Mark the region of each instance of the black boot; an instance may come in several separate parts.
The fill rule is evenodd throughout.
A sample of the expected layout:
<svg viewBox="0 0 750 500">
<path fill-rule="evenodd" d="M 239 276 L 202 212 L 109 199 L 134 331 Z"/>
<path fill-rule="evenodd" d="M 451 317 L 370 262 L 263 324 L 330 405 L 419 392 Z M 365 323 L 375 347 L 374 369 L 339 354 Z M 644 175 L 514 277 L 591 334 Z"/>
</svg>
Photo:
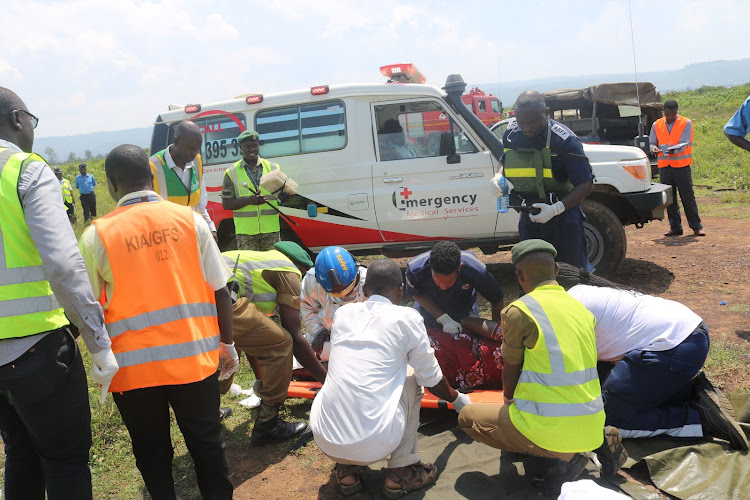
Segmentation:
<svg viewBox="0 0 750 500">
<path fill-rule="evenodd" d="M 302 434 L 308 430 L 308 424 L 305 422 L 287 422 L 279 418 L 278 415 L 281 405 L 272 406 L 262 402 L 251 434 L 251 444 L 260 446 L 288 440 L 296 437 Z"/>
<path fill-rule="evenodd" d="M 550 494 L 559 495 L 563 483 L 576 480 L 579 475 L 584 471 L 589 460 L 585 455 L 577 453 L 573 457 L 568 463 L 562 460 L 554 460 L 553 464 L 548 470 L 544 477 L 540 478 L 532 478 L 532 485 L 546 494 Z"/>
</svg>

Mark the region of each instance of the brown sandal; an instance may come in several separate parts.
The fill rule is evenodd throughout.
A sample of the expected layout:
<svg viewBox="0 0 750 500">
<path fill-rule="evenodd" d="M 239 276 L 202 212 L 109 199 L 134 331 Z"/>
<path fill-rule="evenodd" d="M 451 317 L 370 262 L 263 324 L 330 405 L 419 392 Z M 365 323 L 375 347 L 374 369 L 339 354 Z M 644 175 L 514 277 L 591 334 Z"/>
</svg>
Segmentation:
<svg viewBox="0 0 750 500">
<path fill-rule="evenodd" d="M 419 462 L 405 467 L 394 469 L 386 469 L 386 477 L 401 487 L 397 489 L 392 489 L 384 485 L 383 494 L 389 499 L 394 499 L 402 497 L 412 491 L 423 488 L 435 482 L 437 477 L 438 469 L 432 464 Z M 399 471 L 404 470 L 403 474 L 396 473 L 397 469 Z"/>
<path fill-rule="evenodd" d="M 364 489 L 363 483 L 361 482 L 359 474 L 360 470 L 360 466 L 355 465 L 339 464 L 337 463 L 334 468 L 335 476 L 341 492 L 345 496 L 351 496 L 358 493 Z M 342 479 L 351 475 L 355 475 L 356 479 L 354 483 L 347 485 L 341 483 Z"/>
</svg>

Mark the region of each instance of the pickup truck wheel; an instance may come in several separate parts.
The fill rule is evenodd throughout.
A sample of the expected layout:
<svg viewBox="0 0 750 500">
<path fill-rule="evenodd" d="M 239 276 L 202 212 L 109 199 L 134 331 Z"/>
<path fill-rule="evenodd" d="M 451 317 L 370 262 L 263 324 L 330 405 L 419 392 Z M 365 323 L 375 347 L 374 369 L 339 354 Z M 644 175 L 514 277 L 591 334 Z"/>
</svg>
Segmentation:
<svg viewBox="0 0 750 500">
<path fill-rule="evenodd" d="M 614 213 L 605 206 L 595 201 L 585 200 L 580 205 L 586 217 L 584 224 L 584 233 L 587 249 L 588 260 L 593 266 L 597 275 L 607 275 L 615 272 L 625 257 L 627 246 L 627 241 L 625 232 L 621 222 Z"/>
</svg>

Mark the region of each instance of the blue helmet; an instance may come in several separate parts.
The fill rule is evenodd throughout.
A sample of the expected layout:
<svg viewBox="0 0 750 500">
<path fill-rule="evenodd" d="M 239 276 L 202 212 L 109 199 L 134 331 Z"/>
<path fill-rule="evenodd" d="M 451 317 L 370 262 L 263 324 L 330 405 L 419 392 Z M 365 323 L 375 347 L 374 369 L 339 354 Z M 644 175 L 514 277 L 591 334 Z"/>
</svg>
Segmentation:
<svg viewBox="0 0 750 500">
<path fill-rule="evenodd" d="M 317 256 L 315 260 L 315 275 L 318 282 L 327 293 L 338 296 L 344 296 L 350 292 L 356 280 L 358 273 L 358 268 L 354 259 L 350 253 L 342 247 L 334 246 L 330 246 L 323 249 Z"/>
</svg>

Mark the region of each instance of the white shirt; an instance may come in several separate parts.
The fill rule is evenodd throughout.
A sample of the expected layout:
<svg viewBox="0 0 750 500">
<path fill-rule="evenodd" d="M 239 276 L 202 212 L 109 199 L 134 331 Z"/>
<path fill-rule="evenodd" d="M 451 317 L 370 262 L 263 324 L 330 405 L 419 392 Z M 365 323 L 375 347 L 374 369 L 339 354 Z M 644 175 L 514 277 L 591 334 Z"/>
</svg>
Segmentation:
<svg viewBox="0 0 750 500">
<path fill-rule="evenodd" d="M 323 452 L 334 457 L 361 462 L 374 462 L 387 456 L 398 446 L 404 434 L 406 421 L 405 412 L 399 403 L 406 377 L 407 364 L 413 367 L 418 385 L 433 387 L 442 379 L 442 373 L 430 345 L 421 315 L 413 309 L 392 304 L 387 298 L 374 294 L 365 302 L 344 305 L 336 311 L 331 336 L 332 345 L 326 381 L 313 402 L 310 415 L 310 425 L 316 442 Z"/>
<path fill-rule="evenodd" d="M 113 294 L 113 275 L 106 249 L 97 231 L 96 225 L 90 225 L 82 235 L 79 242 L 79 248 L 87 269 L 90 283 L 95 297 L 99 297 L 106 286 L 107 301 L 104 305 L 104 309 L 108 310 L 109 302 Z M 193 212 L 201 266 L 204 279 L 214 292 L 225 286 L 232 273 L 223 258 L 206 223 L 200 215 Z M 117 203 L 118 207 L 129 200 L 140 197 L 152 196 L 161 200 L 160 196 L 152 191 L 137 191 L 122 197 Z"/>
<path fill-rule="evenodd" d="M 615 360 L 633 350 L 654 351 L 662 351 L 674 348 L 687 338 L 701 323 L 702 319 L 687 307 L 678 302 L 630 291 L 585 285 L 576 285 L 569 290 L 570 294 L 584 305 L 596 318 L 595 334 L 596 338 L 597 356 L 599 360 Z"/>
<path fill-rule="evenodd" d="M 166 148 L 165 153 L 165 161 L 168 167 L 176 172 L 185 187 L 189 192 L 192 179 L 192 171 L 194 167 L 194 161 L 187 162 L 184 169 L 176 165 L 170 154 L 171 146 Z M 205 179 L 201 176 L 200 187 L 200 196 L 199 203 L 193 208 L 197 213 L 201 214 L 213 233 L 217 230 L 213 221 L 210 217 L 207 211 L 207 192 L 205 183 Z"/>
</svg>

